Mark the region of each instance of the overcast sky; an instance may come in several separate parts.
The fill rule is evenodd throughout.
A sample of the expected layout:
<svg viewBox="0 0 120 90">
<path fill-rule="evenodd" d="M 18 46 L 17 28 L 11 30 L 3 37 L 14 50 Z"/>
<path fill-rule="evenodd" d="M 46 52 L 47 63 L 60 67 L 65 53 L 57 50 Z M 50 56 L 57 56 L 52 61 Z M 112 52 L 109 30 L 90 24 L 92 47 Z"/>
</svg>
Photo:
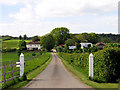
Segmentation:
<svg viewBox="0 0 120 90">
<path fill-rule="evenodd" d="M 17 36 L 27 34 L 28 36 L 32 36 L 39 35 L 41 36 L 45 34 L 50 32 L 53 29 L 57 27 L 65 27 L 69 29 L 70 31 L 70 33 L 81 33 L 86 32 L 91 33 L 89 32 L 102 33 L 113 33 L 117 34 L 118 32 L 118 1 L 120 0 L 0 0 L 0 35 L 8 35 Z"/>
</svg>

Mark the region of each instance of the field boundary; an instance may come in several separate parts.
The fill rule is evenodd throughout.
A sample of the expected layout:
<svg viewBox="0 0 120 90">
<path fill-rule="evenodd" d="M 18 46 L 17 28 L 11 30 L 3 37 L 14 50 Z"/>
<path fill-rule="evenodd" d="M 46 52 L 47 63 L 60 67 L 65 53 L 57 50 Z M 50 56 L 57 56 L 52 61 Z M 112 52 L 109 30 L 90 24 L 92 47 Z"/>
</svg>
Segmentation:
<svg viewBox="0 0 120 90">
<path fill-rule="evenodd" d="M 24 88 L 24 86 L 28 84 L 31 80 L 42 72 L 48 65 L 51 61 L 52 59 L 52 54 L 50 54 L 50 57 L 48 61 L 46 62 L 44 63 L 46 64 L 44 64 L 38 68 L 31 72 L 27 74 L 27 81 L 23 81 L 18 83 L 14 85 L 9 87 L 8 89 L 12 89 L 12 88 L 16 89 L 20 88 Z"/>
<path fill-rule="evenodd" d="M 76 69 L 76 68 L 71 65 L 65 60 L 61 57 L 60 57 L 58 53 L 57 54 L 57 55 L 61 60 L 64 65 L 68 71 L 72 73 L 73 75 L 77 77 L 77 79 L 86 84 L 90 86 L 99 90 L 99 89 L 104 88 L 102 89 L 106 88 L 104 89 L 109 88 L 107 89 L 112 88 L 118 89 L 118 84 L 114 83 L 99 83 L 89 80 L 84 74 L 77 70 Z"/>
</svg>

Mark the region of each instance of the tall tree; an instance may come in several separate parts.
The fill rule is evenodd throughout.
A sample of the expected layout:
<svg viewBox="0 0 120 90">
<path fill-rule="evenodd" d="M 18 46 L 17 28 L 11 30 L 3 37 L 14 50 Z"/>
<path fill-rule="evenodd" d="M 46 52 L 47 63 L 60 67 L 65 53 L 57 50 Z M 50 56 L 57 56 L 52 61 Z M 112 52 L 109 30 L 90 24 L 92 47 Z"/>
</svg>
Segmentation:
<svg viewBox="0 0 120 90">
<path fill-rule="evenodd" d="M 65 44 L 68 46 L 74 46 L 75 44 L 75 40 L 73 39 L 69 39 L 65 41 Z"/>
<path fill-rule="evenodd" d="M 74 36 L 82 42 L 86 42 L 97 43 L 99 40 L 100 42 L 100 36 L 98 34 L 92 33 L 84 33 Z"/>
<path fill-rule="evenodd" d="M 90 37 L 89 41 L 95 44 L 96 43 L 99 41 L 100 41 L 100 36 L 98 34 L 94 33 L 90 33 L 90 35 L 89 33 Z"/>
<path fill-rule="evenodd" d="M 40 38 L 38 36 L 34 36 L 32 39 L 33 42 L 38 41 L 40 41 Z"/>
<path fill-rule="evenodd" d="M 55 39 L 57 44 L 64 44 L 66 40 L 70 37 L 69 31 L 70 30 L 65 27 L 59 27 L 61 28 L 56 28 L 51 31 L 51 33 Z"/>
<path fill-rule="evenodd" d="M 26 50 L 26 43 L 23 39 L 22 41 L 19 41 L 19 49 L 22 50 Z"/>
<path fill-rule="evenodd" d="M 19 37 L 20 41 L 22 38 L 21 34 Z"/>
<path fill-rule="evenodd" d="M 25 34 L 23 37 L 24 41 L 25 40 L 27 39 L 27 35 Z"/>
<path fill-rule="evenodd" d="M 52 49 L 53 49 L 54 45 L 55 45 L 55 41 L 54 37 L 50 34 L 49 34 L 47 35 L 46 35 L 42 38 L 40 42 L 41 46 L 49 51 Z"/>
</svg>

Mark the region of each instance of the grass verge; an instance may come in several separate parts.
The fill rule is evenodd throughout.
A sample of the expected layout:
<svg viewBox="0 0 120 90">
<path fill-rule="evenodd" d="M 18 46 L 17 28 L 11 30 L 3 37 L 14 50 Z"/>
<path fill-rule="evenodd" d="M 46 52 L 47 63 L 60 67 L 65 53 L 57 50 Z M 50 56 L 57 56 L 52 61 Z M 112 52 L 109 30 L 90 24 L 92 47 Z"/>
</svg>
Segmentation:
<svg viewBox="0 0 120 90">
<path fill-rule="evenodd" d="M 118 83 L 98 83 L 90 80 L 81 72 L 80 71 L 77 67 L 74 67 L 71 65 L 65 60 L 58 55 L 60 54 L 57 54 L 62 61 L 65 66 L 66 67 L 68 71 L 72 72 L 73 75 L 77 76 L 78 79 L 84 83 L 94 88 L 100 89 L 103 88 L 118 88 Z"/>
<path fill-rule="evenodd" d="M 8 88 L 10 89 L 11 88 L 15 88 L 16 89 L 21 88 L 25 86 L 27 84 L 35 77 L 43 71 L 51 61 L 52 59 L 52 55 L 51 55 L 49 60 L 44 64 L 40 67 L 31 72 L 27 74 L 27 81 L 23 81 Z"/>
</svg>

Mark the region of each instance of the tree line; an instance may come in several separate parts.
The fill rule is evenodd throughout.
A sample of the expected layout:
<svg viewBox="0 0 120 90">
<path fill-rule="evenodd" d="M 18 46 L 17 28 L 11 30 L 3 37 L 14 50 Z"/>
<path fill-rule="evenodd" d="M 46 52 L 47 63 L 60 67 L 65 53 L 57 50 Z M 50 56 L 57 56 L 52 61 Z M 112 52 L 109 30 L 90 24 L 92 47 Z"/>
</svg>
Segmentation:
<svg viewBox="0 0 120 90">
<path fill-rule="evenodd" d="M 100 34 L 92 33 L 88 33 L 84 32 L 86 33 L 74 34 L 70 33 L 70 30 L 68 28 L 64 27 L 57 27 L 59 28 L 54 28 L 51 32 L 45 35 L 40 37 L 40 36 L 27 37 L 27 35 L 26 34 L 22 36 L 21 35 L 18 37 L 6 36 L 1 36 L 5 39 L 4 40 L 14 39 L 27 40 L 32 39 L 33 42 L 40 42 L 41 46 L 49 51 L 54 47 L 59 46 L 61 44 L 65 44 L 71 46 L 71 45 L 75 45 L 75 43 L 86 42 L 90 42 L 94 44 L 95 44 L 99 42 L 108 43 L 120 43 L 120 34 Z"/>
</svg>

